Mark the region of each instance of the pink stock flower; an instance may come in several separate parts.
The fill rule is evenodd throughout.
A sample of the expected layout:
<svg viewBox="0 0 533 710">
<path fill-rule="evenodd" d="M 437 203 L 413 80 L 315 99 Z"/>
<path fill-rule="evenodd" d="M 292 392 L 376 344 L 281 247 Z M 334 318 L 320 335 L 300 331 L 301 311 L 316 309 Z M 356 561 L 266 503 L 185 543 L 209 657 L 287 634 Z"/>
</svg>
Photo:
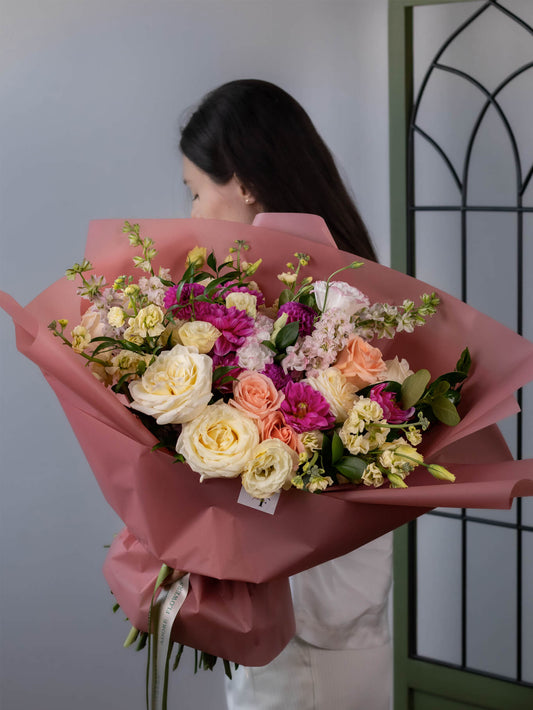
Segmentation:
<svg viewBox="0 0 533 710">
<path fill-rule="evenodd" d="M 284 415 L 286 421 L 296 432 L 301 433 L 307 431 L 329 429 L 335 422 L 335 416 L 331 413 L 329 404 L 321 394 L 305 383 L 296 382 L 289 382 L 284 389 L 285 399 L 281 404 L 280 409 Z"/>
<path fill-rule="evenodd" d="M 400 424 L 409 420 L 415 412 L 415 408 L 412 407 L 407 410 L 402 410 L 396 400 L 396 396 L 394 392 L 386 391 L 387 383 L 374 386 L 370 391 L 369 397 L 380 405 L 383 411 L 384 419 L 391 424 Z"/>
</svg>

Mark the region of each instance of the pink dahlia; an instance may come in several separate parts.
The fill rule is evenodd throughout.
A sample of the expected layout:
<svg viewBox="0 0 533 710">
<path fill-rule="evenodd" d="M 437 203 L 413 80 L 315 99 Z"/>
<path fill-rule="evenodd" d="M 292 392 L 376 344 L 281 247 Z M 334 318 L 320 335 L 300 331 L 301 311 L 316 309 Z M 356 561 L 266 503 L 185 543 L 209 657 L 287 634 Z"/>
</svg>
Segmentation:
<svg viewBox="0 0 533 710">
<path fill-rule="evenodd" d="M 284 415 L 286 421 L 296 432 L 300 433 L 317 429 L 322 430 L 331 428 L 335 422 L 335 416 L 331 413 L 329 404 L 323 396 L 309 385 L 298 382 L 290 382 L 284 387 L 285 400 L 281 403 L 280 408 Z"/>
<path fill-rule="evenodd" d="M 383 411 L 384 419 L 391 424 L 400 424 L 409 420 L 415 412 L 415 408 L 412 407 L 407 410 L 401 409 L 396 400 L 396 396 L 394 392 L 386 391 L 387 383 L 383 383 L 373 387 L 370 391 L 369 397 L 380 405 Z"/>
<path fill-rule="evenodd" d="M 214 352 L 219 355 L 224 355 L 237 350 L 254 331 L 254 319 L 247 314 L 245 310 L 240 310 L 235 307 L 227 308 L 220 304 L 204 302 L 200 302 L 195 305 L 195 319 L 208 322 L 215 326 L 221 333 L 214 346 Z"/>
<path fill-rule="evenodd" d="M 272 363 L 266 365 L 264 369 L 262 370 L 262 374 L 268 376 L 274 383 L 277 389 L 281 390 L 290 382 L 292 381 L 290 374 L 285 373 L 282 367 L 276 363 Z"/>
<path fill-rule="evenodd" d="M 312 308 L 298 302 L 289 301 L 281 306 L 278 311 L 278 316 L 279 316 L 286 312 L 288 316 L 287 322 L 292 322 L 299 321 L 299 336 L 306 336 L 312 334 L 314 327 L 314 320 L 317 314 Z"/>
<path fill-rule="evenodd" d="M 191 299 L 193 300 L 205 291 L 205 286 L 197 283 L 187 284 L 183 285 L 180 295 L 179 303 L 180 307 L 173 308 L 172 311 L 175 318 L 187 320 L 192 316 L 192 307 L 190 303 Z M 164 305 L 167 310 L 177 305 L 177 296 L 178 284 L 167 289 L 164 296 Z"/>
</svg>

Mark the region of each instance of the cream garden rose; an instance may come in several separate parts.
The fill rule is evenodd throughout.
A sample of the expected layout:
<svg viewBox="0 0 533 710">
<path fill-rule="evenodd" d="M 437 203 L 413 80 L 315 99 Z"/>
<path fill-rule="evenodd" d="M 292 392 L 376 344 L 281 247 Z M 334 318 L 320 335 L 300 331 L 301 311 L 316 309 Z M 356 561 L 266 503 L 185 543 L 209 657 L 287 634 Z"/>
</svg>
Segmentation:
<svg viewBox="0 0 533 710">
<path fill-rule="evenodd" d="M 334 415 L 338 423 L 344 422 L 353 406 L 355 401 L 355 395 L 357 388 L 345 378 L 343 374 L 335 367 L 331 367 L 319 372 L 318 376 L 308 378 L 305 382 L 321 393 L 326 400 L 330 405 L 331 411 Z"/>
<path fill-rule="evenodd" d="M 206 407 L 202 413 L 193 420 L 184 424 L 176 445 L 176 452 L 183 455 L 191 469 L 200 474 L 202 479 L 207 478 L 226 477 L 231 478 L 239 476 L 246 467 L 259 440 L 259 432 L 254 421 L 237 409 L 220 401 Z"/>
<path fill-rule="evenodd" d="M 177 333 L 183 345 L 196 347 L 200 353 L 206 354 L 212 349 L 217 339 L 220 337 L 221 333 L 214 325 L 205 321 L 199 321 L 186 322 L 178 328 Z"/>
<path fill-rule="evenodd" d="M 239 310 L 245 311 L 250 317 L 255 318 L 257 313 L 257 297 L 253 294 L 242 292 L 232 292 L 226 295 L 225 304 L 227 308 L 235 307 Z"/>
<path fill-rule="evenodd" d="M 242 475 L 242 484 L 244 488 L 252 497 L 260 499 L 267 498 L 282 489 L 290 487 L 293 475 L 298 466 L 298 454 L 280 439 L 267 439 L 256 446 L 248 463 Z"/>
<path fill-rule="evenodd" d="M 154 417 L 159 425 L 187 422 L 201 414 L 211 398 L 212 372 L 212 361 L 208 356 L 197 352 L 195 348 L 191 348 L 181 345 L 177 345 L 169 351 L 163 352 L 146 370 L 141 378 L 130 383 L 129 388 L 133 401 L 130 406 L 137 410 Z"/>
</svg>

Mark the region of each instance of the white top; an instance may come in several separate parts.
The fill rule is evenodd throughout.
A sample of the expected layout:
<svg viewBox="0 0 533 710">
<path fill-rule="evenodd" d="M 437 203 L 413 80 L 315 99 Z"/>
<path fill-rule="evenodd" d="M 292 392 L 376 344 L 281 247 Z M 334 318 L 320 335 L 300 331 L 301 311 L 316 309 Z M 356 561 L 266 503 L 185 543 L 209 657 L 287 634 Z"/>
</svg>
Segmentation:
<svg viewBox="0 0 533 710">
<path fill-rule="evenodd" d="M 300 573 L 290 578 L 296 622 L 296 635 L 310 644 L 327 649 L 355 649 L 376 647 L 387 643 L 390 639 L 388 616 L 388 596 L 392 580 L 392 533 L 389 533 L 352 552 Z"/>
</svg>

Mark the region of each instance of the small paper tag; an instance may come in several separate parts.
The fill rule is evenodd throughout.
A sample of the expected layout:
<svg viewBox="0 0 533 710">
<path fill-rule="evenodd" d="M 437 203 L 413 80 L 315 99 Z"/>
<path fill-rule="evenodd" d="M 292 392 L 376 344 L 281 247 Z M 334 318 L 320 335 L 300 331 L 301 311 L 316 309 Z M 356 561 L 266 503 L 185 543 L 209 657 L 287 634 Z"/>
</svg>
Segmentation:
<svg viewBox="0 0 533 710">
<path fill-rule="evenodd" d="M 245 489 L 242 486 L 238 498 L 238 503 L 242 504 L 268 514 L 274 514 L 280 495 L 279 491 L 271 496 L 261 500 L 254 497 L 247 493 Z"/>
</svg>

